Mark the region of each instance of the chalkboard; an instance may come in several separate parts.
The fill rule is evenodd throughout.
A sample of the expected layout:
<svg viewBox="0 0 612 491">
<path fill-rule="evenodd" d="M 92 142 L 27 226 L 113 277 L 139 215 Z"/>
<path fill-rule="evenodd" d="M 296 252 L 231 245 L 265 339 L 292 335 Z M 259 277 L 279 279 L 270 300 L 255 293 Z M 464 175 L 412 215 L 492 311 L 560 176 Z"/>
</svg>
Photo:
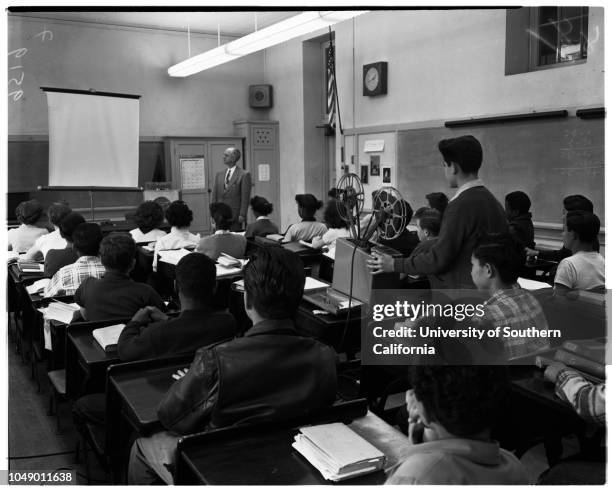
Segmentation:
<svg viewBox="0 0 612 491">
<path fill-rule="evenodd" d="M 435 191 L 443 191 L 451 198 L 455 191 L 449 189 L 444 178 L 441 155 L 436 146 L 441 139 L 469 134 L 477 138 L 483 146 L 483 164 L 480 173 L 486 185 L 502 203 L 506 194 L 516 190 L 522 190 L 528 194 L 532 202 L 533 220 L 539 222 L 560 223 L 563 197 L 572 194 L 582 194 L 593 201 L 596 213 L 604 224 L 604 142 L 604 119 L 583 120 L 575 117 L 558 119 L 488 124 L 454 129 L 444 128 L 433 128 L 402 130 L 398 131 L 398 187 L 405 199 L 415 208 L 426 204 L 425 194 Z"/>
<path fill-rule="evenodd" d="M 8 144 L 8 192 L 30 192 L 31 197 L 39 199 L 45 206 L 59 199 L 65 199 L 73 208 L 90 207 L 89 194 L 85 191 L 36 191 L 37 186 L 48 186 L 48 157 L 49 145 L 47 140 L 22 138 L 10 140 Z M 165 180 L 164 141 L 141 141 L 139 145 L 139 186 L 144 186 L 145 182 L 152 181 L 155 177 L 159 180 Z M 95 208 L 101 207 L 120 206 L 137 206 L 142 200 L 142 192 L 97 192 L 95 196 Z"/>
</svg>

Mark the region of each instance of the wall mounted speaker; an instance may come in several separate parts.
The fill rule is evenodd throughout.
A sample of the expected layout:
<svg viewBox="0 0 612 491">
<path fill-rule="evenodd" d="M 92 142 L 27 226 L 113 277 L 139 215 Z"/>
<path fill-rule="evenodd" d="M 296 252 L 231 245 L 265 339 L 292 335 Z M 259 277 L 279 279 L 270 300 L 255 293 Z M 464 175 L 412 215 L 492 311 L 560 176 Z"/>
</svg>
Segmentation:
<svg viewBox="0 0 612 491">
<path fill-rule="evenodd" d="M 262 84 L 258 85 L 249 85 L 249 103 L 250 107 L 255 108 L 268 108 L 272 107 L 272 85 Z"/>
</svg>

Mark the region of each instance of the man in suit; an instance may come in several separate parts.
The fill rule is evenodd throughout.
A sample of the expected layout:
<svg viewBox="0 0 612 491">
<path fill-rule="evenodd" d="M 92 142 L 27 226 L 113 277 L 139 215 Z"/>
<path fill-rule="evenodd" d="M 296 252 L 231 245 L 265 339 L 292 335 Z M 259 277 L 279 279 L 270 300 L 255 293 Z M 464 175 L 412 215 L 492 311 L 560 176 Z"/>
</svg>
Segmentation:
<svg viewBox="0 0 612 491">
<path fill-rule="evenodd" d="M 219 202 L 225 203 L 232 209 L 233 220 L 230 229 L 232 231 L 239 231 L 244 230 L 246 223 L 246 219 L 251 190 L 251 178 L 250 173 L 246 172 L 241 168 L 236 165 L 241 156 L 240 151 L 234 147 L 230 147 L 225 150 L 223 157 L 224 164 L 227 166 L 227 170 L 216 174 L 212 195 L 212 203 Z"/>
<path fill-rule="evenodd" d="M 479 237 L 485 233 L 505 233 L 509 230 L 505 212 L 503 207 L 477 176 L 482 163 L 482 148 L 478 140 L 470 135 L 440 141 L 438 147 L 443 159 L 444 173 L 450 188 L 458 188 L 455 196 L 451 199 L 444 213 L 437 242 L 427 251 L 404 258 L 394 259 L 388 255 L 374 253 L 368 263 L 374 274 L 385 272 L 400 272 L 413 275 L 437 275 L 441 282 L 440 288 L 450 289 L 475 288 L 471 276 L 471 255 Z"/>
</svg>

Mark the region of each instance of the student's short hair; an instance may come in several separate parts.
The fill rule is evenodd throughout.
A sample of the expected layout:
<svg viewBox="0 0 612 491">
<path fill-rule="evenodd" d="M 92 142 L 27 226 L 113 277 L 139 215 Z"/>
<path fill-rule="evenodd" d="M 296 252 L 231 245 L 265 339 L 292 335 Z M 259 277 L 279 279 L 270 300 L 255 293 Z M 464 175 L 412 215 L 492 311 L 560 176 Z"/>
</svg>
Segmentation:
<svg viewBox="0 0 612 491">
<path fill-rule="evenodd" d="M 193 219 L 193 212 L 189 208 L 185 202 L 181 200 L 176 200 L 169 205 L 165 213 L 166 218 L 170 226 L 172 226 L 181 228 L 188 227 L 191 223 Z"/>
<path fill-rule="evenodd" d="M 83 256 L 97 256 L 99 252 L 99 246 L 103 236 L 102 231 L 99 225 L 95 223 L 86 223 L 81 224 L 76 227 L 73 233 L 73 241 L 75 249 Z"/>
<path fill-rule="evenodd" d="M 576 233 L 580 242 L 587 243 L 595 243 L 600 230 L 600 220 L 594 213 L 578 210 L 576 211 L 569 211 L 565 217 L 566 227 L 568 231 Z"/>
<path fill-rule="evenodd" d="M 59 224 L 60 235 L 69 242 L 73 242 L 73 234 L 75 230 L 80 224 L 85 223 L 85 218 L 79 213 L 75 212 L 71 212 L 63 218 Z"/>
<path fill-rule="evenodd" d="M 475 173 L 480 169 L 482 162 L 482 148 L 480 143 L 476 138 L 471 135 L 466 135 L 454 138 L 444 139 L 439 142 L 438 147 L 447 165 L 454 163 L 459 166 L 463 173 Z"/>
<path fill-rule="evenodd" d="M 349 225 L 341 216 L 338 210 L 338 203 L 334 200 L 330 200 L 326 205 L 324 211 L 324 221 L 328 228 L 340 229 L 349 227 Z"/>
<path fill-rule="evenodd" d="M 52 225 L 59 226 L 60 222 L 72 211 L 70 207 L 65 203 L 61 202 L 57 202 L 50 205 L 48 209 L 47 213 L 49 220 Z"/>
<path fill-rule="evenodd" d="M 490 264 L 494 266 L 502 281 L 507 284 L 514 284 L 517 280 L 521 269 L 524 265 L 526 260 L 526 254 L 523 245 L 513 236 L 507 233 L 502 234 L 496 233 L 486 234 L 479 239 L 473 252 L 473 256 L 482 264 Z"/>
<path fill-rule="evenodd" d="M 136 245 L 134 240 L 130 234 L 114 232 L 103 238 L 100 244 L 100 259 L 105 268 L 115 270 L 122 272 L 127 272 L 131 266 L 136 254 Z"/>
<path fill-rule="evenodd" d="M 455 436 L 469 437 L 493 427 L 500 413 L 508 385 L 508 377 L 507 368 L 502 366 L 459 366 L 415 365 L 410 368 L 410 381 L 416 397 L 423 405 L 429 419 L 438 423 Z"/>
<path fill-rule="evenodd" d="M 429 231 L 432 235 L 437 236 L 439 233 L 441 225 L 441 213 L 437 209 L 425 207 L 422 207 L 417 210 L 414 215 L 415 220 L 417 220 L 419 224 L 420 228 L 424 229 Z"/>
<path fill-rule="evenodd" d="M 273 212 L 273 205 L 265 197 L 255 196 L 250 200 L 250 204 L 254 213 L 256 213 L 261 216 L 266 216 Z"/>
<path fill-rule="evenodd" d="M 522 214 L 529 212 L 531 205 L 531 201 L 527 194 L 521 191 L 515 191 L 506 195 L 505 199 L 510 209 Z"/>
<path fill-rule="evenodd" d="M 448 198 L 445 193 L 439 192 L 432 192 L 425 196 L 428 202 L 430 208 L 436 209 L 442 214 L 443 214 L 448 204 Z"/>
<path fill-rule="evenodd" d="M 184 296 L 190 299 L 211 304 L 216 284 L 216 269 L 215 262 L 207 256 L 203 254 L 194 252 L 186 255 L 180 259 L 176 267 L 175 275 L 177 287 Z"/>
<path fill-rule="evenodd" d="M 244 268 L 244 285 L 247 296 L 248 307 L 253 308 L 262 316 L 267 319 L 275 319 L 290 318 L 295 315 L 302 298 L 305 283 L 304 266 L 302 261 L 297 254 L 282 248 L 268 247 L 257 251 Z"/>
<path fill-rule="evenodd" d="M 137 227 L 144 233 L 148 232 L 159 227 L 163 223 L 164 215 L 163 209 L 159 203 L 152 201 L 145 201 L 139 205 L 134 216 L 134 221 Z"/>
<path fill-rule="evenodd" d="M 228 230 L 231 226 L 233 221 L 233 217 L 231 208 L 226 203 L 220 202 L 214 202 L 209 205 L 209 209 L 212 217 L 218 230 Z"/>
<path fill-rule="evenodd" d="M 294 197 L 299 207 L 302 207 L 303 213 L 306 217 L 314 217 L 315 213 L 323 206 L 323 202 L 317 199 L 314 195 L 310 194 L 299 194 Z"/>
<path fill-rule="evenodd" d="M 584 211 L 592 213 L 594 209 L 592 201 L 582 195 L 570 195 L 564 198 L 563 203 L 564 208 L 567 212 L 574 211 Z"/>
<path fill-rule="evenodd" d="M 39 220 L 43 213 L 43 208 L 39 201 L 35 199 L 27 201 L 21 202 L 17 207 L 15 211 L 15 215 L 19 222 L 27 225 L 36 223 Z"/>
</svg>

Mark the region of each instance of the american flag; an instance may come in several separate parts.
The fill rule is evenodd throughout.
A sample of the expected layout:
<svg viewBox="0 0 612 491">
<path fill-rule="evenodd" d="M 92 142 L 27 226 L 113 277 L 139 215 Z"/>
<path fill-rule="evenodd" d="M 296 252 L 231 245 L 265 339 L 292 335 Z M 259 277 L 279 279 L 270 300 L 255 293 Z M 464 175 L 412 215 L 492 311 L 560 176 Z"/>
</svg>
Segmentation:
<svg viewBox="0 0 612 491">
<path fill-rule="evenodd" d="M 336 103 L 335 70 L 334 46 L 330 44 L 330 45 L 326 50 L 326 92 L 326 121 L 331 127 L 335 126 Z"/>
</svg>

